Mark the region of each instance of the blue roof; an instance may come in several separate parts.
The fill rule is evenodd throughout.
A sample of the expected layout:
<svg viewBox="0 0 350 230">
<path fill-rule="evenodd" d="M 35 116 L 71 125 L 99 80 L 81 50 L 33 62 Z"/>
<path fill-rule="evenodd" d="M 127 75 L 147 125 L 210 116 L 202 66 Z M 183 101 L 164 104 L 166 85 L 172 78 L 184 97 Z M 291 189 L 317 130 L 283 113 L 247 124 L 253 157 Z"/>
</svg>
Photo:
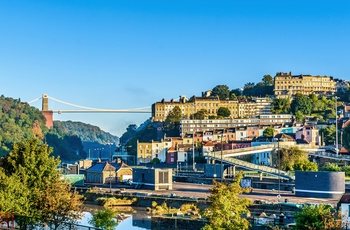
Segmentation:
<svg viewBox="0 0 350 230">
<path fill-rule="evenodd" d="M 121 164 L 114 163 L 110 163 L 112 164 L 105 162 L 101 163 L 98 163 L 94 165 L 86 170 L 88 172 L 95 172 L 112 171 L 117 171 L 121 168 Z"/>
</svg>

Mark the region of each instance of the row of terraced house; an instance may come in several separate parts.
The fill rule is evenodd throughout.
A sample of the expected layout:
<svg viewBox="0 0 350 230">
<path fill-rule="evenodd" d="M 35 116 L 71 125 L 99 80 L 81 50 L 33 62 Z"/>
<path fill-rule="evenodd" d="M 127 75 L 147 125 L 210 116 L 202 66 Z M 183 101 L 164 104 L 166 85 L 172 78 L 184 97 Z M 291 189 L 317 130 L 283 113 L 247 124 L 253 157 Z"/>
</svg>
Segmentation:
<svg viewBox="0 0 350 230">
<path fill-rule="evenodd" d="M 181 137 L 165 137 L 159 141 L 143 142 L 137 142 L 137 163 L 150 163 L 152 159 L 157 158 L 162 162 L 171 164 L 184 163 L 188 162 L 193 156 L 197 156 L 205 152 L 210 152 L 218 148 L 231 149 L 251 147 L 253 142 L 260 141 L 264 131 L 268 127 L 273 127 L 276 134 L 283 134 L 287 135 L 285 139 L 292 139 L 296 144 L 301 142 L 313 146 L 320 144 L 320 138 L 318 129 L 316 127 L 304 126 L 300 123 L 293 122 L 293 116 L 286 114 L 263 115 L 271 118 L 269 124 L 266 119 L 263 125 L 259 125 L 259 119 L 257 119 L 257 124 L 248 125 L 243 123 L 235 123 L 234 120 L 181 120 L 181 129 L 187 131 L 182 133 Z M 285 119 L 282 122 L 277 120 L 278 117 Z M 211 124 L 214 126 L 207 126 Z"/>
</svg>

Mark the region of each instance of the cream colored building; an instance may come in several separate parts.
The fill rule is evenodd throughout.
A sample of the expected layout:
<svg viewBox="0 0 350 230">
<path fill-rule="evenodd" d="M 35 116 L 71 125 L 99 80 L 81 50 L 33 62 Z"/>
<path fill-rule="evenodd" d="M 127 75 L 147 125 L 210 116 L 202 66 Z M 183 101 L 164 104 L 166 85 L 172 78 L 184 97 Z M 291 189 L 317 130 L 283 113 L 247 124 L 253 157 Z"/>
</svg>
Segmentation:
<svg viewBox="0 0 350 230">
<path fill-rule="evenodd" d="M 269 112 L 271 107 L 271 99 L 266 99 L 260 98 L 255 101 L 248 101 L 226 100 L 221 100 L 217 97 L 193 97 L 189 100 L 182 96 L 178 102 L 173 100 L 169 101 L 162 100 L 161 102 L 157 102 L 152 105 L 152 120 L 155 122 L 163 122 L 171 111 L 177 106 L 182 110 L 182 119 L 192 119 L 194 114 L 201 110 L 206 110 L 208 116 L 216 116 L 217 112 L 220 107 L 228 108 L 231 113 L 230 119 L 241 118 L 248 118 L 257 115 L 261 114 L 265 114 Z"/>
<path fill-rule="evenodd" d="M 288 98 L 288 97 L 292 98 L 295 94 L 299 93 L 305 95 L 313 94 L 320 95 L 333 95 L 336 91 L 336 83 L 333 77 L 323 76 L 301 75 L 292 75 L 292 73 L 277 72 L 274 81 L 274 95 L 278 98 Z"/>
<path fill-rule="evenodd" d="M 180 135 L 183 136 L 190 133 L 197 132 L 202 132 L 208 130 L 221 130 L 225 129 L 242 127 L 259 126 L 282 126 L 286 124 L 292 124 L 294 119 L 293 115 L 287 114 L 268 114 L 264 115 L 259 115 L 251 118 L 245 119 L 214 119 L 198 120 L 184 119 L 180 121 Z"/>
<path fill-rule="evenodd" d="M 165 162 L 166 160 L 166 151 L 172 146 L 172 142 L 171 139 L 167 138 L 165 140 L 157 141 L 145 142 L 141 142 L 137 141 L 137 164 L 144 163 L 148 163 L 154 159 L 154 158 L 158 158 L 161 162 Z"/>
</svg>

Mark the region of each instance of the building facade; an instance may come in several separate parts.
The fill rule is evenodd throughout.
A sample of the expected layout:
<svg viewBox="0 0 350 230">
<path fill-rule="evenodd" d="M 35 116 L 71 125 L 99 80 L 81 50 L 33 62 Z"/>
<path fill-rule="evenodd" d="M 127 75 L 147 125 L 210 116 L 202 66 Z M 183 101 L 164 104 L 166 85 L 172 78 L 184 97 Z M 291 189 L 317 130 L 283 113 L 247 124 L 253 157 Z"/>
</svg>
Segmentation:
<svg viewBox="0 0 350 230">
<path fill-rule="evenodd" d="M 333 95 L 336 91 L 336 83 L 333 77 L 325 76 L 299 75 L 292 75 L 292 73 L 277 72 L 274 78 L 274 95 L 278 98 L 292 98 L 295 94 L 299 93 L 305 95 L 315 94 L 318 95 Z"/>
<path fill-rule="evenodd" d="M 225 100 L 221 100 L 217 97 L 210 96 L 206 97 L 197 97 L 193 96 L 189 101 L 183 95 L 178 102 L 173 100 L 168 101 L 162 100 L 161 102 L 157 102 L 152 105 L 152 120 L 155 122 L 163 122 L 171 111 L 177 106 L 179 107 L 182 113 L 182 117 L 185 119 L 192 119 L 194 114 L 199 111 L 204 110 L 207 112 L 207 116 L 216 116 L 219 108 L 222 107 L 229 109 L 231 114 L 230 117 L 231 119 L 238 118 L 249 118 L 256 115 L 263 114 L 267 114 L 271 112 L 271 104 L 272 100 L 268 98 L 257 98 L 252 101 Z"/>
<path fill-rule="evenodd" d="M 214 119 L 196 120 L 184 119 L 180 121 L 180 135 L 184 136 L 189 133 L 196 132 L 202 132 L 210 130 L 215 130 L 245 127 L 251 127 L 274 126 L 282 126 L 286 124 L 292 124 L 294 120 L 293 115 L 287 114 L 271 114 L 267 115 L 259 115 L 252 118 L 246 119 Z M 250 129 L 247 136 L 255 136 L 259 135 L 258 131 L 254 131 L 254 129 Z M 242 138 L 237 137 L 239 141 Z"/>
</svg>

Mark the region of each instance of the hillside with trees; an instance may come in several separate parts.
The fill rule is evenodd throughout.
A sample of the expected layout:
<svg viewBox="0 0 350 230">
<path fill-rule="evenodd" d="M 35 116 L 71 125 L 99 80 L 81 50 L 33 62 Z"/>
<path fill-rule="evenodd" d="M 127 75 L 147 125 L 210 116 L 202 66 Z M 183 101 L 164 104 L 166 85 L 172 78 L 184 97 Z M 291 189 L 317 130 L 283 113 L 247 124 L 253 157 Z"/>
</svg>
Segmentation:
<svg viewBox="0 0 350 230">
<path fill-rule="evenodd" d="M 92 125 L 80 122 L 66 121 L 54 121 L 54 126 L 55 128 L 60 134 L 67 133 L 78 136 L 81 140 L 83 142 L 93 142 L 103 144 L 111 143 L 115 143 L 119 141 L 119 138 L 111 134 L 100 129 L 99 127 Z"/>
<path fill-rule="evenodd" d="M 45 119 L 38 109 L 31 107 L 28 103 L 24 103 L 19 99 L 15 99 L 7 97 L 6 98 L 3 94 L 0 98 L 0 156 L 3 156 L 10 152 L 13 144 L 16 143 L 21 142 L 27 139 L 36 138 L 43 140 L 45 135 L 48 131 L 45 125 Z"/>
<path fill-rule="evenodd" d="M 114 143 L 118 142 L 118 137 L 112 135 L 101 130 L 100 128 L 80 122 L 73 122 L 69 121 L 65 122 L 58 121 L 54 121 L 54 128 L 48 129 L 45 125 L 45 119 L 39 110 L 20 100 L 2 96 L 0 98 L 0 157 L 7 155 L 10 151 L 14 143 L 22 142 L 28 139 L 38 138 L 41 142 L 45 142 L 51 147 L 53 147 L 53 155 L 56 157 L 60 156 L 61 160 L 76 160 L 84 158 L 87 156 L 84 146 L 89 145 L 96 147 L 103 147 L 108 143 Z"/>
</svg>

